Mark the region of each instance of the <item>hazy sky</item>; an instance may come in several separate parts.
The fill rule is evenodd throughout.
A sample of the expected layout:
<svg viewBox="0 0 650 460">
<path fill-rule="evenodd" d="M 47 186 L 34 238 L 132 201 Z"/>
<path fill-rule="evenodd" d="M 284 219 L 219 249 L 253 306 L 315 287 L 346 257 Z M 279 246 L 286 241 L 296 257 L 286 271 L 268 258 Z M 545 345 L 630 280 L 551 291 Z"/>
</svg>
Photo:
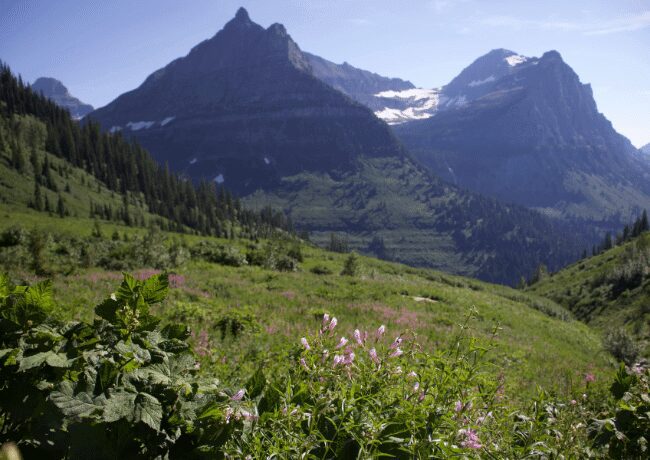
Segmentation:
<svg viewBox="0 0 650 460">
<path fill-rule="evenodd" d="M 195 44 L 215 34 L 235 13 L 239 6 L 246 6 L 252 19 L 266 27 L 275 22 L 282 22 L 301 48 L 336 62 L 347 61 L 353 65 L 382 74 L 407 79 L 421 87 L 437 87 L 445 84 L 476 58 L 494 48 L 506 48 L 528 56 L 539 56 L 548 49 L 557 49 L 584 81 L 591 83 L 600 110 L 637 146 L 650 142 L 650 0 L 263 0 L 34 0 L 30 1 L 0 0 L 0 57 L 29 82 L 40 76 L 50 76 L 60 79 L 75 96 L 97 107 L 104 105 L 122 93 L 140 85 L 147 75 L 177 57 L 185 55 Z"/>
</svg>

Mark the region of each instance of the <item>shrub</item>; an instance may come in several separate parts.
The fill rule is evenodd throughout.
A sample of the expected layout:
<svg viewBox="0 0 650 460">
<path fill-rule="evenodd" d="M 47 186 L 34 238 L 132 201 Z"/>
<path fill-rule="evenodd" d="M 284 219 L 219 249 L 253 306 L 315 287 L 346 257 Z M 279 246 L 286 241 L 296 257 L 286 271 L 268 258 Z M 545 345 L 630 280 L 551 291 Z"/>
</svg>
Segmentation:
<svg viewBox="0 0 650 460">
<path fill-rule="evenodd" d="M 612 354 L 616 359 L 625 363 L 625 364 L 632 365 L 640 354 L 640 348 L 632 336 L 623 328 L 619 328 L 607 334 L 604 339 L 604 348 Z"/>
<path fill-rule="evenodd" d="M 353 252 L 345 259 L 344 266 L 341 272 L 341 275 L 346 276 L 356 276 L 358 271 L 358 259 L 357 255 Z"/>
<path fill-rule="evenodd" d="M 332 274 L 332 271 L 327 267 L 323 265 L 316 265 L 310 269 L 310 272 L 319 275 L 328 275 Z"/>
</svg>

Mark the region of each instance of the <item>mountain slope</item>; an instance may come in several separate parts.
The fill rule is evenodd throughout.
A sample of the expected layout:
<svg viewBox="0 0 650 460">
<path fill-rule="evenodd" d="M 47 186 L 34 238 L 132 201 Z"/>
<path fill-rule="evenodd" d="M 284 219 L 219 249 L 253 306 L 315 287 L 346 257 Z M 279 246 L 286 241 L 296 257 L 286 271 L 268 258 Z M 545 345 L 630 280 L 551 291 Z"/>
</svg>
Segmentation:
<svg viewBox="0 0 650 460">
<path fill-rule="evenodd" d="M 638 340 L 642 352 L 646 357 L 650 357 L 650 282 L 650 233 L 646 232 L 639 237 L 594 256 L 580 261 L 532 285 L 526 291 L 551 299 L 567 308 L 579 319 L 603 333 L 613 332 L 620 328 L 627 330 L 630 335 Z"/>
<path fill-rule="evenodd" d="M 261 208 L 269 203 L 284 208 L 298 226 L 322 236 L 330 231 L 349 233 L 356 249 L 364 250 L 376 235 L 385 232 L 386 243 L 394 249 L 398 260 L 480 276 L 485 279 L 513 282 L 542 261 L 556 267 L 572 259 L 583 248 L 574 233 L 534 213 L 470 195 L 447 186 L 411 160 L 387 127 L 370 110 L 315 77 L 309 61 L 279 23 L 265 29 L 251 21 L 246 11 L 240 8 L 235 18 L 213 37 L 192 49 L 190 53 L 149 76 L 139 88 L 123 95 L 87 117 L 99 121 L 105 129 L 136 137 L 158 160 L 196 180 L 206 178 L 222 183 L 244 196 L 244 202 Z"/>
<path fill-rule="evenodd" d="M 642 153 L 649 155 L 650 155 L 650 143 L 645 145 L 639 149 Z"/>
<path fill-rule="evenodd" d="M 375 94 L 387 91 L 395 91 L 400 92 L 415 89 L 415 87 L 411 82 L 395 78 L 384 77 L 374 73 L 354 67 L 346 62 L 339 65 L 315 55 L 304 52 L 304 55 L 307 59 L 311 67 L 313 75 L 330 86 L 346 94 L 358 102 L 374 110 L 383 108 L 381 101 Z"/>
<path fill-rule="evenodd" d="M 618 228 L 642 209 L 650 206 L 650 168 L 638 157 L 638 152 L 627 139 L 616 132 L 609 121 L 598 111 L 589 85 L 584 85 L 557 52 L 547 52 L 540 58 L 525 58 L 504 50 L 495 50 L 472 64 L 441 91 L 449 97 L 463 100 L 463 104 L 447 110 L 440 110 L 431 118 L 395 126 L 395 132 L 413 154 L 433 171 L 452 182 L 480 193 L 542 210 L 555 215 L 579 220 L 608 229 Z"/>
<path fill-rule="evenodd" d="M 84 103 L 70 94 L 67 88 L 58 80 L 48 77 L 40 77 L 31 85 L 32 89 L 36 92 L 40 93 L 61 107 L 67 109 L 74 119 L 80 119 L 94 110 L 93 106 Z"/>
</svg>

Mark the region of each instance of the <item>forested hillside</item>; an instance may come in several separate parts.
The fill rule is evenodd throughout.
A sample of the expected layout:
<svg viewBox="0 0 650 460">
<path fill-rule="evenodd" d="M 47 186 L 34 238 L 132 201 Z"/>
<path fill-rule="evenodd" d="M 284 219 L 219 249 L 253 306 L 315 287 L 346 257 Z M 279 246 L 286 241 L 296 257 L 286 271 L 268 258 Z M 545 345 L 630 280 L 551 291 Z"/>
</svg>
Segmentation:
<svg viewBox="0 0 650 460">
<path fill-rule="evenodd" d="M 93 202 L 91 194 L 85 204 L 77 204 L 77 215 L 81 217 L 82 209 L 87 208 L 87 216 L 121 220 L 128 224 L 146 225 L 145 212 L 158 216 L 157 222 L 166 229 L 224 236 L 235 231 L 249 237 L 263 236 L 275 229 L 289 229 L 291 225 L 283 214 L 266 209 L 257 213 L 245 210 L 230 192 L 212 182 L 202 182 L 196 185 L 159 165 L 137 143 L 123 139 L 120 135 L 101 133 L 98 125 L 91 123 L 80 125 L 72 120 L 68 112 L 32 90 L 13 75 L 8 67 L 3 65 L 0 71 L 0 149 L 5 157 L 3 167 L 11 168 L 14 172 L 2 175 L 3 186 L 8 190 L 23 190 L 19 193 L 8 193 L 2 197 L 7 201 L 11 198 L 30 202 L 32 209 L 66 214 L 65 203 L 82 200 L 79 195 L 75 198 L 68 186 L 71 179 L 95 184 L 99 189 L 103 187 L 113 192 L 113 203 Z M 130 214 L 130 205 L 140 210 L 134 217 Z M 115 194 L 122 198 L 122 205 L 115 203 Z M 28 195 L 24 192 L 30 188 L 34 191 Z"/>
</svg>

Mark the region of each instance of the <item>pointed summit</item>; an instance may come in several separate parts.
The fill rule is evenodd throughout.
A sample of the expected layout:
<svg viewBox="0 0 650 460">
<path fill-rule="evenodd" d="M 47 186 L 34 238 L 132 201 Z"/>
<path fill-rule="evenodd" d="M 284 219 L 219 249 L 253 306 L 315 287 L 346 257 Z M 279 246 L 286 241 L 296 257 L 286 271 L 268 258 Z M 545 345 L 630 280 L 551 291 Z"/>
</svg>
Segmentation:
<svg viewBox="0 0 650 460">
<path fill-rule="evenodd" d="M 248 13 L 246 9 L 244 7 L 240 7 L 237 11 L 235 16 L 235 20 L 242 22 L 250 22 L 250 18 Z"/>
<path fill-rule="evenodd" d="M 93 110 L 92 106 L 84 103 L 71 95 L 63 83 L 54 78 L 48 77 L 40 77 L 31 85 L 32 89 L 48 98 L 58 105 L 68 110 L 73 118 L 77 119 L 81 118 Z"/>
</svg>

